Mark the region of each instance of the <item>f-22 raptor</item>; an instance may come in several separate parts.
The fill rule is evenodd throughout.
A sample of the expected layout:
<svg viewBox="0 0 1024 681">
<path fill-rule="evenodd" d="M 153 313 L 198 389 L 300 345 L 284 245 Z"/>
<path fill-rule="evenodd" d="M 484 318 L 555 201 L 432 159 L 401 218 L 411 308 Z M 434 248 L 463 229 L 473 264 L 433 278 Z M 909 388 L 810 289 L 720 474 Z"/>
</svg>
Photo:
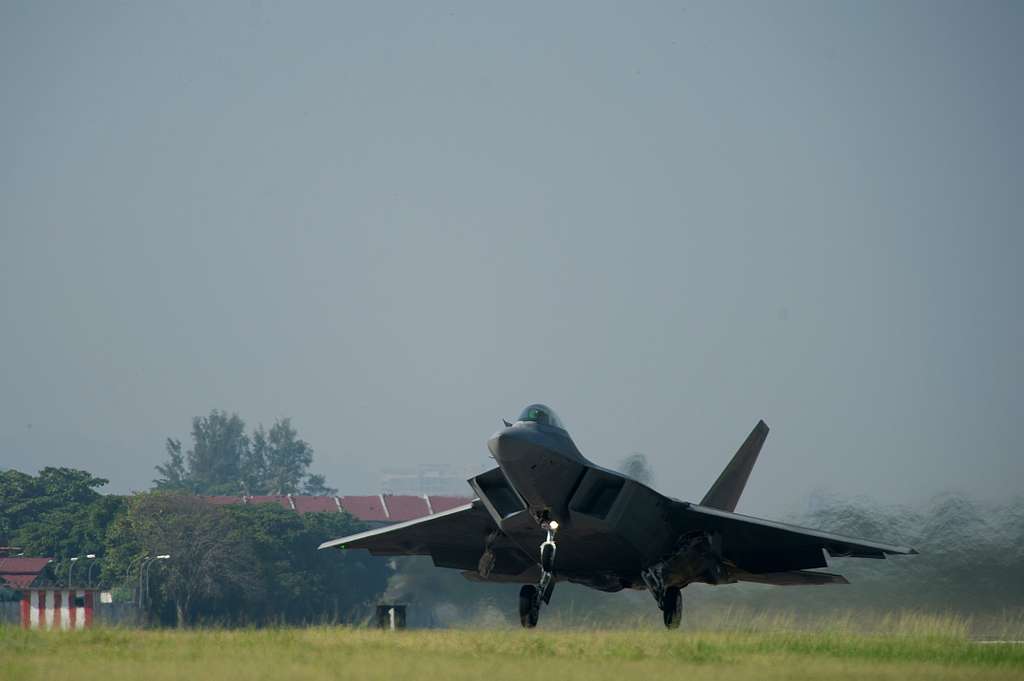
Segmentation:
<svg viewBox="0 0 1024 681">
<path fill-rule="evenodd" d="M 665 627 L 678 628 L 682 614 L 681 590 L 690 583 L 722 584 L 748 582 L 781 585 L 847 584 L 843 576 L 815 570 L 828 566 L 828 557 L 884 558 L 890 554 L 916 554 L 912 548 L 847 537 L 735 513 L 736 506 L 769 430 L 763 420 L 757 424 L 699 504 L 672 499 L 621 473 L 595 465 L 582 455 L 554 412 L 543 404 L 533 404 L 489 439 L 488 447 L 499 466 L 468 480 L 476 496 L 471 503 L 433 515 L 323 543 L 319 548 L 366 549 L 375 556 L 430 555 L 437 567 L 460 569 L 469 580 L 520 583 L 519 614 L 523 627 L 536 627 L 541 605 L 550 603 L 556 582 L 563 580 L 610 592 L 626 589 L 648 589 L 662 612 Z"/>
</svg>

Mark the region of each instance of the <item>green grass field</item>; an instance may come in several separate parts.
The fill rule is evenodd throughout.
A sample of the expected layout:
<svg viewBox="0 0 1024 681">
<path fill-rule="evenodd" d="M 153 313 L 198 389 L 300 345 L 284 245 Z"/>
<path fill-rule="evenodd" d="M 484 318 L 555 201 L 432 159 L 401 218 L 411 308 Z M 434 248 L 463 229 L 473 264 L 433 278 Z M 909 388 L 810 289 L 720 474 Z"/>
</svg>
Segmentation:
<svg viewBox="0 0 1024 681">
<path fill-rule="evenodd" d="M 704 629 L 669 631 L 642 628 L 603 630 L 543 627 L 530 631 L 509 628 L 483 630 L 461 629 L 396 632 L 330 627 L 241 630 L 197 629 L 188 631 L 96 629 L 72 633 L 33 632 L 0 627 L 0 678 L 7 680 L 65 679 L 106 681 L 184 679 L 303 679 L 433 679 L 487 681 L 534 679 L 608 681 L 673 678 L 693 680 L 769 679 L 1024 679 L 1024 645 L 984 644 L 970 638 L 970 623 L 956 618 L 901 615 L 876 619 L 868 630 L 854 619 L 841 617 L 813 623 L 753 616 L 736 618 L 731 627 L 721 622 Z M 1020 627 L 1015 622 L 1005 633 L 1020 636 Z"/>
</svg>

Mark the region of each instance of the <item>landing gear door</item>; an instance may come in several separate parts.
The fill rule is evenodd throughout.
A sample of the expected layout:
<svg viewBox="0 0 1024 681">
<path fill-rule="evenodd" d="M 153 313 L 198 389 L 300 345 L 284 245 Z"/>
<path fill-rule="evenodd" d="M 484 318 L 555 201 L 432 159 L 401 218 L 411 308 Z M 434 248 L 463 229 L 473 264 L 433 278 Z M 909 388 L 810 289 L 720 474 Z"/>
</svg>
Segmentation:
<svg viewBox="0 0 1024 681">
<path fill-rule="evenodd" d="M 500 468 L 496 468 L 469 479 L 468 482 L 473 489 L 496 524 L 504 529 L 508 520 L 518 516 L 527 510 L 526 504 L 505 477 Z"/>
</svg>

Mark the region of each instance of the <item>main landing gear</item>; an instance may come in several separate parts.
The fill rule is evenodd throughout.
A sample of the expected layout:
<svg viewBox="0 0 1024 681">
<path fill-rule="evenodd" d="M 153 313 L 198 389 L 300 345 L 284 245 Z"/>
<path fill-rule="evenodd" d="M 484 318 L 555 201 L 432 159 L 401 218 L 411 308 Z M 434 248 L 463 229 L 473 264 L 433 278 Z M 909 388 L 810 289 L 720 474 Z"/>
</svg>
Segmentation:
<svg viewBox="0 0 1024 681">
<path fill-rule="evenodd" d="M 540 545 L 540 561 L 542 572 L 538 585 L 525 585 L 521 588 L 519 598 L 519 610 L 521 625 L 525 628 L 534 628 L 538 621 L 541 602 L 548 604 L 554 589 L 554 563 L 557 547 L 554 538 L 559 525 L 556 520 L 543 521 L 541 526 L 547 533 L 546 540 Z"/>
<path fill-rule="evenodd" d="M 657 564 L 642 571 L 641 576 L 658 605 L 663 614 L 663 621 L 667 629 L 677 629 L 682 621 L 682 605 L 681 588 L 674 586 L 666 586 L 664 578 L 662 564 Z"/>
<path fill-rule="evenodd" d="M 669 587 L 665 591 L 660 607 L 663 613 L 663 620 L 666 627 L 670 629 L 675 629 L 679 627 L 682 619 L 682 603 L 681 590 L 677 587 Z"/>
</svg>

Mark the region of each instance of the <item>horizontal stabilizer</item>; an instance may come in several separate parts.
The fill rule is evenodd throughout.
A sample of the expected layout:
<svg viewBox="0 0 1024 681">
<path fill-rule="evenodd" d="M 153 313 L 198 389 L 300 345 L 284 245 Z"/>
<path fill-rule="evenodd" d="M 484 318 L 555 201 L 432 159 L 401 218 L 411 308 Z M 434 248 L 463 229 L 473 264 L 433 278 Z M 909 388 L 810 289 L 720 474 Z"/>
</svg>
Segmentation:
<svg viewBox="0 0 1024 681">
<path fill-rule="evenodd" d="M 731 512 L 735 509 L 769 431 L 767 424 L 762 419 L 756 425 L 702 500 L 700 505 Z"/>
<path fill-rule="evenodd" d="M 462 572 L 462 576 L 469 581 L 485 583 L 503 583 L 526 584 L 538 582 L 541 577 L 541 570 L 539 564 L 534 564 L 521 572 L 509 574 L 502 574 L 495 572 L 490 573 L 486 578 L 482 577 L 478 570 L 467 570 Z M 555 581 L 560 581 L 556 575 Z"/>
<path fill-rule="evenodd" d="M 849 584 L 848 580 L 841 575 L 803 570 L 756 574 L 739 571 L 734 575 L 738 581 L 784 586 L 838 584 Z"/>
<path fill-rule="evenodd" d="M 832 557 L 885 558 L 888 554 L 913 555 L 919 553 L 913 548 L 851 537 L 691 504 L 680 503 L 681 517 L 675 526 L 677 531 L 684 533 L 698 530 L 722 534 L 726 557 L 738 567 L 749 572 L 760 574 L 826 566 L 827 562 L 821 552 L 822 548 Z"/>
</svg>

